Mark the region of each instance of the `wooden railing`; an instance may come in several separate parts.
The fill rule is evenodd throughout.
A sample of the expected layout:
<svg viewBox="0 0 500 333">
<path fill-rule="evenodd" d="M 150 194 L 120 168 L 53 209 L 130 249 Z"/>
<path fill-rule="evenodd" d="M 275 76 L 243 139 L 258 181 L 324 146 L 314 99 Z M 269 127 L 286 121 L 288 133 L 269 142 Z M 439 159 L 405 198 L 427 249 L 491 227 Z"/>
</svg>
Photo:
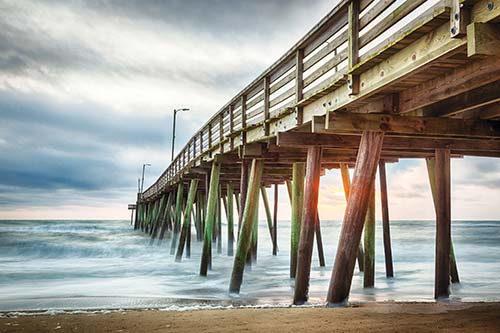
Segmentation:
<svg viewBox="0 0 500 333">
<path fill-rule="evenodd" d="M 178 180 L 177 176 L 200 159 L 210 159 L 215 154 L 225 153 L 249 142 L 244 135 L 250 129 L 262 126 L 262 133 L 255 141 L 264 139 L 274 135 L 270 131 L 269 124 L 271 120 L 280 118 L 291 113 L 296 112 L 297 125 L 301 125 L 301 107 L 306 105 L 343 85 L 347 85 L 350 94 L 355 95 L 359 88 L 358 75 L 379 63 L 407 45 L 417 37 L 449 21 L 451 7 L 458 6 L 459 0 L 440 1 L 410 0 L 405 1 L 385 0 L 363 0 L 359 1 L 341 0 L 338 5 L 283 56 L 219 110 L 188 142 L 154 184 L 145 191 L 142 198 L 148 200 Z"/>
</svg>

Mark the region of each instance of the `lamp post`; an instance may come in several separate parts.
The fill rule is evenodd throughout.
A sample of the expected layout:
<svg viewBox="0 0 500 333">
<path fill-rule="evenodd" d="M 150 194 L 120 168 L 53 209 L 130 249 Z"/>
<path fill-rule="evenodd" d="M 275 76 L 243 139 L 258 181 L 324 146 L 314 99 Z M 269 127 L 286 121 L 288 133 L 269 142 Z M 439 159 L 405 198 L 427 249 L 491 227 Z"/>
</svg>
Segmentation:
<svg viewBox="0 0 500 333">
<path fill-rule="evenodd" d="M 142 179 L 140 189 L 141 196 L 143 192 L 144 178 L 145 170 L 146 166 L 151 166 L 151 164 L 147 163 L 145 164 L 143 164 L 142 169 Z"/>
<path fill-rule="evenodd" d="M 177 112 L 185 111 L 189 111 L 189 108 L 183 108 L 179 109 L 174 109 L 173 126 L 172 142 L 171 157 L 172 162 L 174 158 L 174 148 L 175 140 L 176 122 L 176 118 Z"/>
</svg>

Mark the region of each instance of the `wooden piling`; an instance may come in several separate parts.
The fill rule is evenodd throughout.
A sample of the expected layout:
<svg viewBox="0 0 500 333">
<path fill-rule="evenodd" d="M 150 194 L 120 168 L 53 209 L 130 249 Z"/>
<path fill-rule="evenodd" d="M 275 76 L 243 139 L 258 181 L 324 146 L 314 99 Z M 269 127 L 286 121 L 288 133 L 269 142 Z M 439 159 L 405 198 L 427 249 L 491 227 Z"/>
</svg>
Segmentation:
<svg viewBox="0 0 500 333">
<path fill-rule="evenodd" d="M 177 250 L 176 258 L 175 260 L 179 263 L 182 259 L 183 251 L 186 240 L 188 236 L 189 228 L 190 223 L 191 225 L 191 214 L 196 194 L 198 185 L 198 179 L 192 179 L 190 185 L 189 191 L 184 214 L 184 219 L 181 233 Z"/>
<path fill-rule="evenodd" d="M 329 304 L 334 304 L 343 302 L 347 300 L 351 286 L 353 273 L 364 223 L 371 193 L 370 191 L 375 181 L 375 175 L 380 156 L 384 136 L 383 132 L 377 132 L 365 131 L 362 135 L 358 152 L 354 174 L 344 217 L 333 270 L 328 291 L 327 300 Z"/>
<path fill-rule="evenodd" d="M 435 172 L 436 204 L 436 249 L 435 272 L 435 298 L 445 298 L 449 297 L 450 268 L 451 230 L 451 202 L 450 198 L 451 194 L 450 173 L 450 149 L 436 149 L 435 154 Z"/>
<path fill-rule="evenodd" d="M 290 278 L 295 278 L 296 274 L 297 262 L 298 249 L 300 236 L 302 216 L 304 189 L 304 185 L 305 163 L 301 162 L 293 163 L 292 172 L 292 195 L 291 228 L 291 240 L 290 263 Z"/>
<path fill-rule="evenodd" d="M 243 158 L 241 165 L 240 186 L 240 209 L 239 213 L 238 234 L 238 238 L 240 233 L 243 215 L 243 211 L 246 203 L 246 199 L 248 188 L 248 161 L 244 159 Z"/>
<path fill-rule="evenodd" d="M 217 204 L 217 253 L 222 253 L 222 203 L 221 205 L 222 193 L 220 186 L 219 189 Z"/>
<path fill-rule="evenodd" d="M 178 183 L 176 201 L 175 212 L 175 216 L 173 229 L 173 233 L 171 243 L 171 248 L 170 253 L 171 255 L 175 254 L 176 247 L 177 243 L 177 240 L 180 230 L 182 216 L 183 202 L 183 191 L 184 187 L 182 182 Z"/>
<path fill-rule="evenodd" d="M 254 215 L 254 219 L 252 232 L 251 237 L 251 244 L 250 259 L 251 263 L 255 263 L 257 260 L 258 240 L 258 225 L 259 205 L 259 197 L 257 197 L 256 208 L 256 212 Z"/>
<path fill-rule="evenodd" d="M 351 183 L 349 172 L 348 165 L 344 163 L 341 163 L 340 166 L 342 180 L 343 186 L 346 202 L 348 201 L 350 191 Z M 357 255 L 357 259 L 359 271 L 362 272 L 364 271 L 364 255 L 363 246 L 361 242 L 360 242 Z"/>
<path fill-rule="evenodd" d="M 369 288 L 374 287 L 375 273 L 375 205 L 375 186 L 372 186 L 372 188 L 370 191 L 369 204 L 365 218 L 364 227 L 364 261 L 363 268 L 364 266 L 363 284 L 365 288 Z"/>
<path fill-rule="evenodd" d="M 275 246 L 274 247 L 273 227 L 273 217 L 272 217 L 268 198 L 266 189 L 263 185 L 261 188 L 261 194 L 263 201 L 266 214 L 266 217 L 269 231 L 270 235 L 271 241 L 273 244 L 273 249 Z"/>
<path fill-rule="evenodd" d="M 392 255 L 391 241 L 390 232 L 389 211 L 388 204 L 388 196 L 386 174 L 385 161 L 380 161 L 379 164 L 380 193 L 381 193 L 381 205 L 383 228 L 383 234 L 384 252 L 386 273 L 386 277 L 392 278 L 394 275 Z"/>
<path fill-rule="evenodd" d="M 150 244 L 153 244 L 154 241 L 158 235 L 161 227 L 163 225 L 164 217 L 164 212 L 166 208 L 167 194 L 165 194 L 161 197 L 159 209 L 157 213 L 156 220 L 155 222 L 153 231 L 151 235 L 151 239 Z"/>
<path fill-rule="evenodd" d="M 308 294 L 312 252 L 313 252 L 314 238 L 318 223 L 318 198 L 321 167 L 321 147 L 309 147 L 307 154 L 307 167 L 305 181 L 305 191 L 303 201 L 303 209 L 301 225 L 300 238 L 297 261 L 294 300 L 294 304 L 304 304 L 308 299 Z M 296 181 L 300 182 L 299 174 L 297 177 L 294 177 L 293 186 L 295 190 L 296 185 Z"/>
<path fill-rule="evenodd" d="M 227 215 L 228 231 L 228 235 L 227 256 L 233 256 L 234 250 L 234 205 L 233 207 L 234 199 L 234 191 L 232 183 L 227 183 L 227 193 L 226 197 L 227 203 Z"/>
<path fill-rule="evenodd" d="M 278 184 L 274 184 L 274 196 L 273 223 L 273 255 L 276 256 L 278 251 L 277 236 L 277 230 L 278 210 Z"/>
<path fill-rule="evenodd" d="M 229 290 L 232 293 L 239 293 L 242 282 L 244 269 L 247 256 L 251 243 L 251 235 L 256 213 L 257 215 L 257 204 L 259 195 L 259 191 L 263 168 L 263 160 L 253 160 L 250 175 L 250 179 L 246 197 L 249 199 L 245 201 L 245 205 L 243 210 L 242 223 L 238 240 L 237 249 L 234 260 Z"/>
<path fill-rule="evenodd" d="M 321 221 L 319 217 L 319 213 L 317 213 L 316 222 L 316 230 L 315 230 L 318 255 L 318 256 L 320 267 L 325 267 L 325 260 L 323 247 L 321 231 Z"/>
<path fill-rule="evenodd" d="M 205 226 L 203 245 L 202 255 L 200 269 L 200 276 L 207 276 L 207 272 L 211 259 L 211 253 L 212 233 L 213 227 L 216 217 L 216 203 L 218 196 L 219 179 L 220 173 L 221 164 L 216 157 L 212 163 L 212 167 L 211 171 L 209 191 L 207 206 L 207 210 Z"/>
<path fill-rule="evenodd" d="M 426 162 L 429 180 L 435 209 L 437 215 L 437 199 L 435 179 L 435 158 L 426 158 Z M 453 242 L 450 234 L 450 277 L 452 283 L 458 283 L 460 282 L 458 270 L 454 253 Z"/>
</svg>

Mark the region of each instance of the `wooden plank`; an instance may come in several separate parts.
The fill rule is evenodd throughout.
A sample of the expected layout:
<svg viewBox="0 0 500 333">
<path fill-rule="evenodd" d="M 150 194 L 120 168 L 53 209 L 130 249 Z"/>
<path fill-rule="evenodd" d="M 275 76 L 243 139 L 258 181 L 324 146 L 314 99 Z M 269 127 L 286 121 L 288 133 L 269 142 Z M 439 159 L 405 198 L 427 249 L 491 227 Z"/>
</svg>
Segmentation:
<svg viewBox="0 0 500 333">
<path fill-rule="evenodd" d="M 360 58 L 358 63 L 348 72 L 352 74 L 359 74 L 379 63 L 415 40 L 420 37 L 431 28 L 448 20 L 450 11 L 449 8 L 443 7 L 442 3 L 438 3 L 394 33 L 388 38 L 378 45 L 374 47 Z"/>
<path fill-rule="evenodd" d="M 367 130 L 374 131 L 383 131 L 388 134 L 430 136 L 482 138 L 500 138 L 500 122 L 487 120 L 463 119 L 449 119 L 433 117 L 399 116 L 400 115 L 378 114 L 360 114 L 335 112 L 329 114 L 326 128 L 320 131 L 320 133 L 334 133 L 338 134 L 349 133 L 360 133 Z M 500 81 L 489 88 L 488 98 L 492 98 L 494 94 L 498 93 L 500 98 Z M 458 105 L 463 102 L 467 105 L 467 98 L 460 98 L 454 101 Z"/>
<path fill-rule="evenodd" d="M 346 301 L 349 295 L 355 263 L 369 201 L 370 193 L 370 189 L 374 186 L 376 169 L 378 164 L 383 142 L 384 134 L 380 132 L 364 132 L 360 144 L 353 180 L 345 212 L 334 265 L 332 272 L 327 298 L 327 302 L 331 305 L 341 303 Z"/>
<path fill-rule="evenodd" d="M 469 57 L 478 56 L 500 56 L 500 23 L 481 23 L 475 22 L 467 25 L 467 54 Z"/>
<path fill-rule="evenodd" d="M 426 106 L 482 86 L 489 83 L 497 81 L 500 76 L 500 58 L 490 58 L 486 59 L 480 59 L 459 67 L 441 76 L 408 89 L 401 92 L 399 101 L 400 103 L 399 108 L 401 113 L 405 113 L 417 110 Z"/>
<path fill-rule="evenodd" d="M 363 35 L 359 39 L 359 47 L 363 47 L 373 40 L 383 32 L 395 24 L 409 14 L 415 9 L 421 5 L 426 1 L 424 0 L 414 0 L 410 1 L 406 1 L 403 3 L 395 10 L 390 13 L 382 20 Z"/>
<path fill-rule="evenodd" d="M 307 166 L 306 170 L 304 200 L 299 244 L 295 284 L 294 299 L 294 304 L 299 305 L 304 304 L 308 299 L 308 294 L 312 254 L 314 242 L 314 237 L 318 220 L 318 202 L 321 166 L 321 148 L 317 147 L 312 147 L 308 149 L 307 158 Z"/>
<path fill-rule="evenodd" d="M 456 115 L 460 113 L 480 107 L 500 102 L 500 80 L 487 84 L 478 88 L 472 89 L 465 93 L 453 96 L 439 101 L 439 102 L 429 105 L 415 111 L 426 117 L 440 117 Z"/>
</svg>

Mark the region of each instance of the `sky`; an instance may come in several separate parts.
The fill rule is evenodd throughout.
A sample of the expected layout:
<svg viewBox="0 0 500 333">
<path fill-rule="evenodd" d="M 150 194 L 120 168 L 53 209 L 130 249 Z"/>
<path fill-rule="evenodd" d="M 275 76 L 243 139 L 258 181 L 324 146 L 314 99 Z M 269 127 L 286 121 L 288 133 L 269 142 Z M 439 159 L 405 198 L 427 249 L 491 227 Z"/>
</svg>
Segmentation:
<svg viewBox="0 0 500 333">
<path fill-rule="evenodd" d="M 169 164 L 173 108 L 188 107 L 191 111 L 178 114 L 176 150 L 180 150 L 194 132 L 229 100 L 283 54 L 331 9 L 335 0 L 169 0 L 165 1 L 115 0 L 40 0 L 36 1 L 0 0 L 0 219 L 128 219 L 127 204 L 135 201 L 138 179 L 143 162 L 153 164 L 146 171 L 145 188 L 153 182 Z M 486 158 L 465 158 L 452 161 L 452 217 L 456 219 L 500 219 L 500 161 Z M 391 217 L 397 219 L 433 219 L 434 214 L 424 160 L 404 160 L 387 166 Z M 322 219 L 342 219 L 345 202 L 338 172 L 330 171 L 321 179 L 320 210 Z M 289 220 L 290 212 L 288 200 L 283 189 L 280 193 L 280 218 Z"/>
</svg>

